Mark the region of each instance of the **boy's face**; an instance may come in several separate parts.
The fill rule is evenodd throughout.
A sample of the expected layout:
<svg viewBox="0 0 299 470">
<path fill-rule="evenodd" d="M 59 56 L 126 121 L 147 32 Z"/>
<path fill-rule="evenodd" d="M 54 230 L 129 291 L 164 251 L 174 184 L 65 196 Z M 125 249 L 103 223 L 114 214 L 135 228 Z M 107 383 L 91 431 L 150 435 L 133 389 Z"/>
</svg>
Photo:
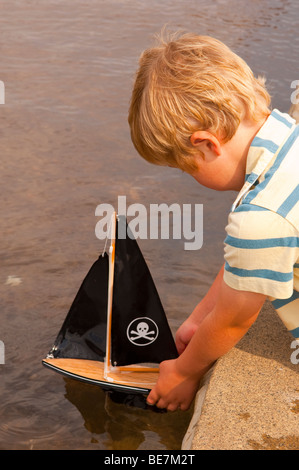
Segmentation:
<svg viewBox="0 0 299 470">
<path fill-rule="evenodd" d="M 231 190 L 240 191 L 243 186 L 246 172 L 246 162 L 249 149 L 252 141 L 256 134 L 264 123 L 266 118 L 264 118 L 259 122 L 255 122 L 248 120 L 242 120 L 237 130 L 234 135 L 229 141 L 225 142 L 218 136 L 208 131 L 195 131 L 190 138 L 190 142 L 196 151 L 195 157 L 198 169 L 191 174 L 202 185 L 215 190 L 222 191 Z"/>
<path fill-rule="evenodd" d="M 195 156 L 198 169 L 190 174 L 193 178 L 203 186 L 219 191 L 235 190 L 238 191 L 242 188 L 244 182 L 245 170 L 243 161 L 238 158 L 234 158 L 234 153 L 230 147 L 231 146 L 222 145 L 217 139 L 206 136 L 207 138 L 201 139 L 197 144 L 199 153 Z"/>
<path fill-rule="evenodd" d="M 196 172 L 192 173 L 192 177 L 203 186 L 219 191 L 223 191 L 234 190 L 239 191 L 244 183 L 244 176 L 241 178 L 238 177 L 239 174 L 236 167 L 234 169 L 232 165 L 228 166 L 223 156 L 216 160 L 207 162 L 207 161 L 202 162 L 199 164 L 199 168 Z"/>
</svg>

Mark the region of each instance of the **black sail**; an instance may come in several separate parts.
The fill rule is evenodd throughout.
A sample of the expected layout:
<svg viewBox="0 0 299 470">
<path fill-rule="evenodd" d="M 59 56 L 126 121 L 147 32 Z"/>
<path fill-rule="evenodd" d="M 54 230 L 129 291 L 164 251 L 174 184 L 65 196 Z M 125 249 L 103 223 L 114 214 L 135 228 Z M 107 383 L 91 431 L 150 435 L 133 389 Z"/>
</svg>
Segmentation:
<svg viewBox="0 0 299 470">
<path fill-rule="evenodd" d="M 94 263 L 83 281 L 60 330 L 50 354 L 57 358 L 89 359 L 103 361 L 105 356 L 106 342 L 107 306 L 108 276 L 108 256 L 105 252 Z"/>
<path fill-rule="evenodd" d="M 124 239 L 116 238 L 113 299 L 112 314 L 112 334 L 111 363 L 118 366 L 139 363 L 159 363 L 165 360 L 177 357 L 177 352 L 162 304 L 148 267 L 136 241 L 131 233 Z M 118 232 L 127 233 L 128 228 L 124 217 L 118 216 Z"/>
<path fill-rule="evenodd" d="M 149 270 L 136 241 L 132 235 L 124 239 L 116 238 L 113 297 L 111 344 L 111 359 L 112 365 L 126 365 L 134 363 L 159 363 L 164 360 L 177 357 L 177 352 L 164 310 Z M 108 256 L 105 252 L 94 262 L 81 285 L 59 332 L 49 355 L 56 358 L 86 359 L 104 361 L 106 353 L 106 340 L 109 262 Z M 126 219 L 120 216 L 117 223 L 123 232 L 127 233 Z"/>
</svg>

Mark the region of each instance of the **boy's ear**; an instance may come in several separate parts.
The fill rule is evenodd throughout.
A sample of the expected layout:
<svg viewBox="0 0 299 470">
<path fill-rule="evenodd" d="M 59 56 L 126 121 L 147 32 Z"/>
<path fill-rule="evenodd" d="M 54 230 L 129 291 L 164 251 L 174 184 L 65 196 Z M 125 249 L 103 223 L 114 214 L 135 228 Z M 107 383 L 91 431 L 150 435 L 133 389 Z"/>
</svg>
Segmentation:
<svg viewBox="0 0 299 470">
<path fill-rule="evenodd" d="M 217 156 L 221 155 L 221 146 L 220 142 L 217 137 L 216 137 L 211 133 L 207 131 L 196 131 L 191 135 L 190 140 L 192 146 L 197 148 L 197 149 L 205 154 L 208 152 L 212 152 Z"/>
</svg>

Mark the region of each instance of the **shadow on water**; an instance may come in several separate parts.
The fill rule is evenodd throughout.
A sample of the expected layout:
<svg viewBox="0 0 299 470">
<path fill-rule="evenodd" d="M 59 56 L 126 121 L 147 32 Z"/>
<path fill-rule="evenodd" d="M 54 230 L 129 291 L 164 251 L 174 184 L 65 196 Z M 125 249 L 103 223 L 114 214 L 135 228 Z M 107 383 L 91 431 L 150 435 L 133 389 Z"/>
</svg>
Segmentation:
<svg viewBox="0 0 299 470">
<path fill-rule="evenodd" d="M 104 391 L 99 387 L 78 382 L 71 379 L 64 378 L 65 388 L 65 398 L 77 408 L 84 421 L 84 427 L 91 433 L 91 440 L 94 444 L 101 443 L 109 450 L 166 449 L 180 449 L 181 443 L 191 418 L 192 409 L 187 412 L 166 412 L 155 407 L 147 406 L 145 396 L 134 394 L 129 395 L 124 393 Z"/>
</svg>

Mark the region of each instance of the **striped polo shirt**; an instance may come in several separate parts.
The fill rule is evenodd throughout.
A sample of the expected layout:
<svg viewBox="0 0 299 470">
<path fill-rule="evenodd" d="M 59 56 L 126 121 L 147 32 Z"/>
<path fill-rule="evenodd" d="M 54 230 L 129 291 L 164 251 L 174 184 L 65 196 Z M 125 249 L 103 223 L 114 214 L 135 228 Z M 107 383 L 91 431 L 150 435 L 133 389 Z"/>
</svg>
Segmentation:
<svg viewBox="0 0 299 470">
<path fill-rule="evenodd" d="M 226 228 L 224 281 L 232 288 L 265 294 L 269 297 L 283 322 L 296 339 L 299 339 L 299 125 L 287 114 L 282 113 L 274 109 L 251 143 L 247 159 L 245 183 L 233 205 Z"/>
</svg>

